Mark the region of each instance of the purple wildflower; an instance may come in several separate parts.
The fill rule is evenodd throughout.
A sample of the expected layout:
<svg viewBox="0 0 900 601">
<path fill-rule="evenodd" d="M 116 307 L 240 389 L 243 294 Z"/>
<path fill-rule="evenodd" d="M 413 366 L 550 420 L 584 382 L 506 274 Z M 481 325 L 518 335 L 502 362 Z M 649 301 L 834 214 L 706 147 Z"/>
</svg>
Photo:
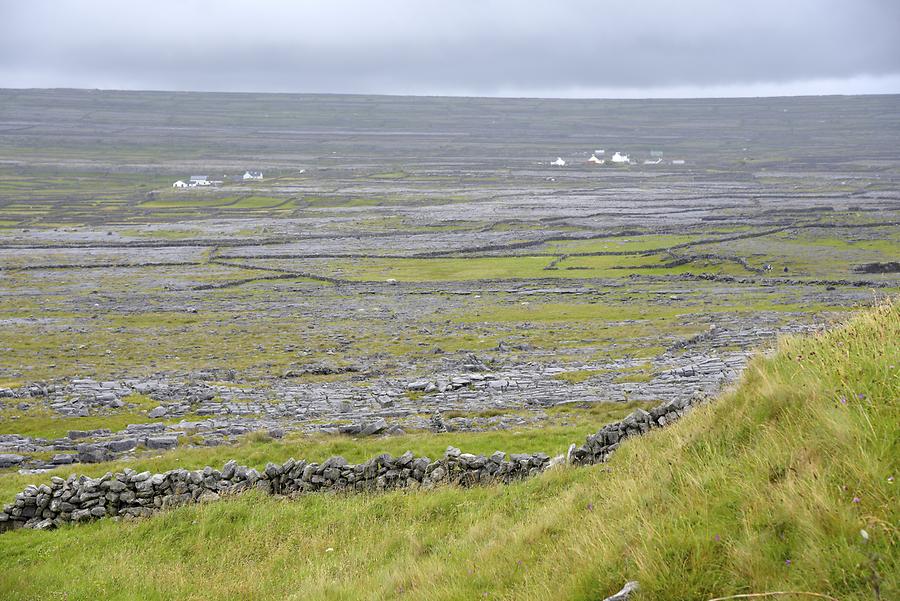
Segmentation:
<svg viewBox="0 0 900 601">
<path fill-rule="evenodd" d="M 861 501 L 859 497 L 854 497 L 852 500 L 853 503 L 856 504 L 860 503 L 860 501 Z"/>
<path fill-rule="evenodd" d="M 792 562 L 791 559 L 786 559 L 785 561 L 785 565 L 788 566 L 790 566 Z"/>
</svg>

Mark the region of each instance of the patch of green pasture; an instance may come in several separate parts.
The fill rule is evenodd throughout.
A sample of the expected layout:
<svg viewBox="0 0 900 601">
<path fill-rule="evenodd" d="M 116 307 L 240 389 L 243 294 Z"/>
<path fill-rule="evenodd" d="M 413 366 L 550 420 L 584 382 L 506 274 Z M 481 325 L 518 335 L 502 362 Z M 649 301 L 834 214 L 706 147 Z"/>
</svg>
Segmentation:
<svg viewBox="0 0 900 601">
<path fill-rule="evenodd" d="M 652 363 L 646 362 L 640 365 L 623 368 L 620 375 L 613 380 L 617 383 L 643 383 L 651 381 L 654 376 Z"/>
<path fill-rule="evenodd" d="M 559 263 L 555 269 L 545 269 L 551 261 L 551 257 L 522 255 L 503 257 L 379 259 L 359 259 L 352 261 L 332 260 L 326 264 L 330 275 L 356 281 L 384 281 L 390 279 L 406 282 L 433 281 L 458 281 L 508 279 L 545 279 L 554 278 L 577 279 L 602 278 L 624 278 L 636 273 L 644 275 L 665 275 L 700 272 L 733 275 L 747 275 L 746 271 L 739 265 L 727 261 L 703 260 L 694 263 L 667 268 L 663 265 L 672 259 L 661 256 L 582 256 L 570 257 Z"/>
<path fill-rule="evenodd" d="M 241 198 L 235 202 L 229 204 L 224 208 L 231 209 L 264 209 L 276 207 L 281 208 L 293 208 L 294 204 L 290 199 L 265 196 L 247 196 Z"/>
<path fill-rule="evenodd" d="M 13 434 L 50 439 L 65 437 L 70 430 L 89 430 L 105 428 L 115 431 L 122 430 L 129 424 L 138 424 L 159 421 L 148 418 L 145 413 L 129 411 L 82 417 L 66 417 L 47 414 L 36 415 L 27 413 L 17 415 L 9 415 L 10 411 L 0 411 L 0 434 Z"/>
<path fill-rule="evenodd" d="M 636 252 L 669 248 L 675 245 L 694 241 L 700 239 L 701 235 L 648 234 L 624 237 L 604 238 L 587 240 L 549 242 L 542 250 L 562 254 L 600 252 Z"/>
<path fill-rule="evenodd" d="M 369 175 L 368 177 L 372 179 L 387 180 L 392 180 L 403 179 L 409 177 L 409 174 L 401 170 L 397 170 L 395 171 L 382 172 Z"/>
<path fill-rule="evenodd" d="M 488 279 L 526 279 L 556 277 L 555 273 L 543 270 L 550 260 L 546 257 L 523 257 L 414 259 L 364 259 L 351 262 L 343 261 L 330 261 L 329 267 L 335 275 L 348 279 L 364 281 L 394 279 L 400 281 L 458 281 Z"/>
<path fill-rule="evenodd" d="M 177 195 L 158 198 L 142 202 L 139 206 L 142 208 L 153 208 L 160 209 L 177 208 L 210 207 L 222 207 L 234 201 L 234 197 L 218 197 L 210 198 L 204 193 L 200 193 L 182 192 Z"/>
<path fill-rule="evenodd" d="M 201 230 L 193 229 L 175 229 L 153 228 L 128 228 L 117 231 L 120 235 L 128 237 L 136 237 L 167 240 L 178 240 L 196 238 L 202 237 L 205 233 Z"/>
<path fill-rule="evenodd" d="M 579 370 L 573 370 L 560 373 L 554 375 L 552 378 L 574 384 L 580 383 L 611 372 L 607 369 L 581 369 Z"/>
</svg>

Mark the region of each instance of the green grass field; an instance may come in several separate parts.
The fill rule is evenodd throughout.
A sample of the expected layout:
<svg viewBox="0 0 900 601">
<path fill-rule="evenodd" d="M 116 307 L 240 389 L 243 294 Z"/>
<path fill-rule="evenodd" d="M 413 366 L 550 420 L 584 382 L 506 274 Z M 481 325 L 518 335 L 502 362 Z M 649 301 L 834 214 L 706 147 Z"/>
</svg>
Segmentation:
<svg viewBox="0 0 900 601">
<path fill-rule="evenodd" d="M 883 304 L 822 335 L 782 340 L 773 356 L 755 358 L 736 388 L 673 426 L 625 443 L 609 463 L 588 468 L 558 468 L 535 479 L 507 486 L 365 495 L 311 495 L 291 500 L 249 494 L 211 505 L 186 507 L 135 523 L 100 522 L 48 532 L 16 531 L 0 537 L 0 597 L 7 599 L 551 599 L 596 600 L 614 592 L 627 580 L 638 579 L 642 589 L 635 599 L 708 599 L 725 595 L 788 591 L 816 592 L 842 600 L 896 599 L 900 591 L 897 543 L 900 511 L 895 480 L 900 466 L 900 345 L 900 305 Z M 461 442 L 476 451 L 511 442 L 506 433 L 482 433 Z M 24 476 L 2 475 L 4 495 L 21 487 Z M 277 459 L 268 443 L 254 443 L 261 454 Z M 535 433 L 534 447 L 548 444 L 547 435 Z M 398 442 L 374 441 L 398 453 Z M 782 600 L 810 597 L 782 594 Z"/>
</svg>

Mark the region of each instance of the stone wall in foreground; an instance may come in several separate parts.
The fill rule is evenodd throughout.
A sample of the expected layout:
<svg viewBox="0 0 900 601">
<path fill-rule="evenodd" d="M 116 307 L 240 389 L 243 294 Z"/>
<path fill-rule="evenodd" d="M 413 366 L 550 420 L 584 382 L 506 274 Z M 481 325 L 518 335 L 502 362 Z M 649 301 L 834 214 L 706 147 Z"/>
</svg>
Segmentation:
<svg viewBox="0 0 900 601">
<path fill-rule="evenodd" d="M 585 444 L 579 447 L 574 444 L 569 448 L 567 463 L 575 465 L 588 465 L 605 461 L 615 450 L 624 439 L 646 433 L 651 429 L 665 426 L 683 416 L 698 401 L 684 398 L 670 401 L 654 408 L 648 412 L 640 409 L 636 410 L 621 421 L 606 425 L 596 433 L 587 437 Z"/>
<path fill-rule="evenodd" d="M 604 426 L 595 434 L 588 436 L 583 446 L 571 445 L 567 456 L 552 458 L 543 453 L 509 455 L 499 450 L 490 456 L 466 454 L 450 446 L 442 459 L 434 460 L 407 452 L 398 457 L 382 454 L 360 464 L 350 464 L 342 457 L 333 457 L 320 464 L 291 459 L 282 464 L 269 463 L 262 472 L 228 461 L 221 470 L 208 467 L 198 470 L 177 469 L 158 474 L 127 469 L 120 473 L 108 473 L 98 478 L 72 475 L 65 479 L 54 476 L 49 484 L 30 485 L 0 512 L 0 532 L 16 528 L 50 529 L 72 522 L 84 522 L 104 517 L 125 518 L 147 517 L 157 511 L 191 503 L 216 501 L 222 497 L 255 488 L 278 496 L 323 491 L 384 491 L 405 488 L 429 488 L 439 484 L 463 486 L 508 482 L 533 476 L 556 464 L 588 465 L 605 461 L 623 440 L 665 425 L 681 417 L 693 403 L 685 400 L 667 402 L 649 411 L 637 410 L 621 421 Z"/>
</svg>

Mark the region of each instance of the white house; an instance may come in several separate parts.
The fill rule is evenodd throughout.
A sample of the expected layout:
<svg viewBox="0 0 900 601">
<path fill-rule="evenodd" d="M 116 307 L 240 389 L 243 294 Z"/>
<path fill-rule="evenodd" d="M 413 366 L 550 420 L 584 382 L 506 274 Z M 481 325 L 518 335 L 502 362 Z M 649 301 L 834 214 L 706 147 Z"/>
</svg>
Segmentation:
<svg viewBox="0 0 900 601">
<path fill-rule="evenodd" d="M 628 155 L 622 155 L 617 150 L 614 154 L 611 159 L 613 163 L 629 163 L 631 162 Z"/>
<path fill-rule="evenodd" d="M 658 158 L 655 160 L 650 160 L 648 159 L 643 161 L 644 166 L 645 165 L 654 165 L 659 164 L 662 162 L 662 158 Z"/>
<path fill-rule="evenodd" d="M 566 165 L 566 161 L 561 158 L 562 157 L 557 157 L 556 161 L 551 162 L 550 165 L 557 166 L 561 167 Z"/>
<path fill-rule="evenodd" d="M 587 162 L 599 165 L 601 165 L 605 164 L 605 159 L 601 159 L 597 158 L 596 154 L 592 154 L 590 158 L 589 158 Z"/>
<path fill-rule="evenodd" d="M 195 175 L 190 177 L 190 181 L 189 185 L 193 187 L 198 186 L 207 186 L 211 185 L 207 175 Z"/>
<path fill-rule="evenodd" d="M 605 155 L 605 149 L 596 149 L 593 154 L 598 155 Z"/>
<path fill-rule="evenodd" d="M 246 171 L 243 176 L 242 180 L 263 180 L 263 175 L 261 171 Z"/>
<path fill-rule="evenodd" d="M 174 188 L 187 188 L 189 184 L 181 180 L 177 180 L 179 181 L 174 182 L 173 187 Z"/>
<path fill-rule="evenodd" d="M 681 159 L 674 159 L 676 160 L 672 160 L 672 164 L 675 165 L 683 165 L 685 164 L 685 160 Z"/>
</svg>

